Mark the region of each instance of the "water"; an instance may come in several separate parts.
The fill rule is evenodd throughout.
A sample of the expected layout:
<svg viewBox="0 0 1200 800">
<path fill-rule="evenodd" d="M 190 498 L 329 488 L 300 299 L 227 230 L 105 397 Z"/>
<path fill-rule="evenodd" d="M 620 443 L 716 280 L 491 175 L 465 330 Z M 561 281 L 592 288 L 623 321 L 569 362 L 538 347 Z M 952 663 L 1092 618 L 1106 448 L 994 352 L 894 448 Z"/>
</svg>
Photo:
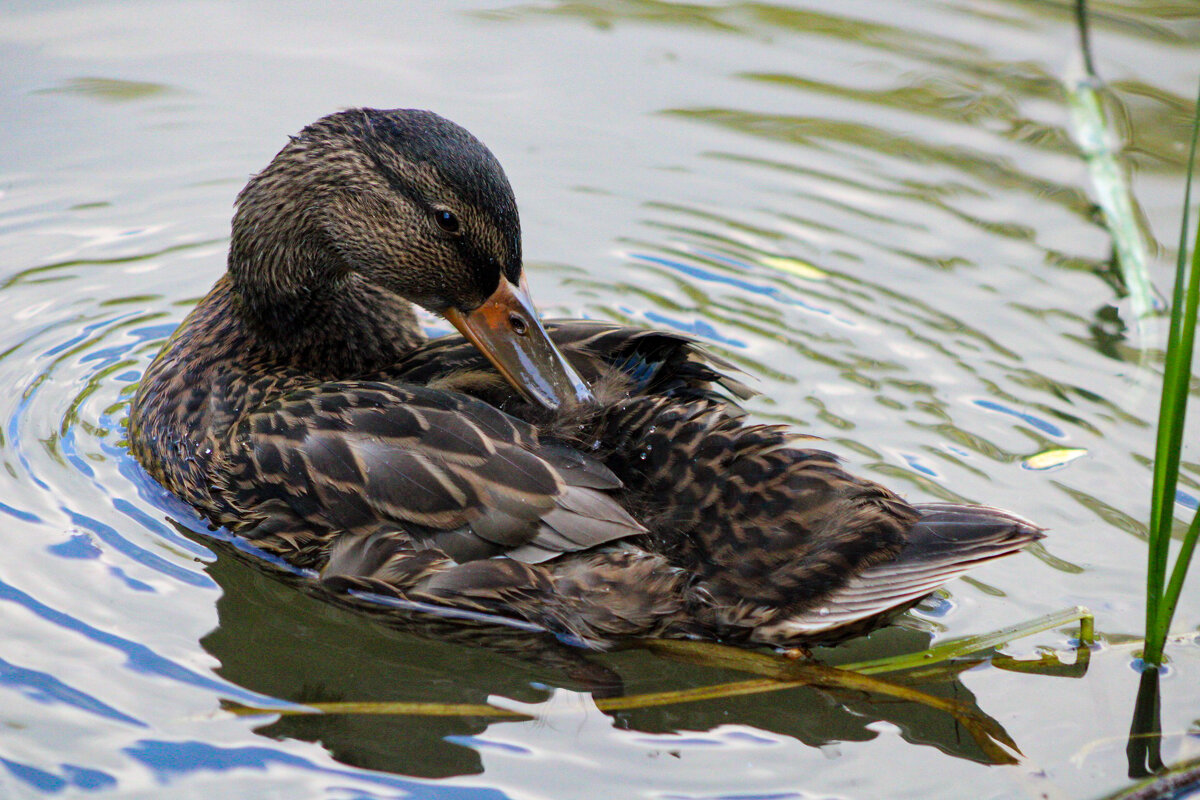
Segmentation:
<svg viewBox="0 0 1200 800">
<path fill-rule="evenodd" d="M 1071 74 L 1075 33 L 1068 5 L 1018 2 L 671 5 L 630 0 L 608 4 L 430 4 L 9 3 L 0 14 L 0 123 L 8 145 L 0 159 L 0 383 L 10 388 L 0 399 L 0 795 L 347 797 L 663 797 L 1095 796 L 1125 785 L 1141 588 L 1161 329 L 1139 336 L 1110 260 L 1111 243 L 1093 210 L 1087 169 L 1071 143 L 1062 82 Z M 122 445 L 126 401 L 156 349 L 221 271 L 235 191 L 302 125 L 334 109 L 355 105 L 431 107 L 476 132 L 504 162 L 521 204 L 530 284 L 544 311 L 687 330 L 745 369 L 760 392 L 752 412 L 822 437 L 855 468 L 919 500 L 962 499 L 1006 506 L 1051 528 L 1043 546 L 976 573 L 900 627 L 819 655 L 842 662 L 903 653 L 1082 603 L 1094 609 L 1103 643 L 1075 679 L 1023 674 L 984 664 L 917 688 L 958 701 L 1003 728 L 1024 754 L 1017 766 L 999 766 L 948 713 L 878 694 L 804 688 L 603 714 L 589 695 L 597 676 L 618 677 L 627 693 L 679 690 L 754 677 L 627 650 L 572 664 L 535 664 L 468 645 L 402 632 L 318 601 L 250 564 L 143 476 Z M 1182 160 L 1200 55 L 1195 4 L 1096 4 L 1094 55 L 1112 87 L 1150 243 L 1152 279 L 1166 292 L 1182 186 Z M 534 720 L 346 715 L 237 718 L 224 707 L 340 699 L 481 703 L 491 696 Z M 1195 758 L 1200 646 L 1182 643 L 1164 680 L 1163 758 Z M 1048 651 L 1074 660 L 1066 628 L 1013 642 L 1003 652 L 1026 660 Z M 1200 496 L 1195 435 L 1186 454 L 1181 510 Z M 1192 586 L 1177 613 L 1178 632 L 1200 626 L 1200 592 Z"/>
</svg>

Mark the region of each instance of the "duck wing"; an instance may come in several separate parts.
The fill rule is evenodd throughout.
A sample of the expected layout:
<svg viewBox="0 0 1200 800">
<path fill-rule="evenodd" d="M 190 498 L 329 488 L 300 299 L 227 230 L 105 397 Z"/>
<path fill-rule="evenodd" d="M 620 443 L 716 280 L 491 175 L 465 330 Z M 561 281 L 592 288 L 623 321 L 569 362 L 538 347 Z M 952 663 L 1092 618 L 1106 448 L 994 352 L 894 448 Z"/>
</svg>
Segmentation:
<svg viewBox="0 0 1200 800">
<path fill-rule="evenodd" d="M 912 506 L 884 487 L 845 471 L 830 452 L 801 447 L 787 430 L 773 425 L 750 425 L 705 401 L 682 404 L 658 397 L 640 397 L 607 411 L 597 435 L 610 451 L 605 463 L 635 492 L 655 503 L 655 513 L 642 517 L 650 530 L 648 549 L 662 554 L 694 576 L 694 587 L 705 595 L 694 604 L 699 624 L 731 640 L 743 639 L 768 644 L 841 638 L 859 623 L 874 626 L 893 611 L 900 611 L 953 578 L 985 562 L 1013 553 L 1041 536 L 1036 527 L 1014 515 L 994 509 L 944 504 Z"/>
<path fill-rule="evenodd" d="M 294 390 L 245 417 L 235 429 L 230 449 L 217 473 L 225 476 L 218 489 L 246 520 L 251 540 L 292 560 L 317 537 L 371 540 L 358 554 L 358 568 L 379 567 L 393 552 L 434 549 L 458 563 L 505 554 L 531 563 L 645 532 L 608 493 L 622 483 L 602 464 L 561 447 L 540 445 L 535 428 L 468 396 L 416 386 L 364 381 L 326 383 Z M 352 548 L 342 541 L 337 549 L 343 556 L 340 568 L 350 568 Z"/>
<path fill-rule="evenodd" d="M 669 396 L 682 401 L 704 399 L 722 403 L 733 409 L 731 399 L 746 399 L 755 393 L 726 373 L 737 371 L 731 364 L 703 348 L 696 340 L 682 334 L 617 325 L 608 322 L 584 320 L 548 320 L 543 322 L 551 339 L 587 383 L 594 385 L 616 372 L 628 381 L 628 394 Z M 452 335 L 435 339 L 409 353 L 386 373 L 386 377 L 424 385 L 432 384 L 456 387 L 498 405 L 513 394 L 511 388 L 501 381 L 480 351 L 460 336 Z"/>
</svg>

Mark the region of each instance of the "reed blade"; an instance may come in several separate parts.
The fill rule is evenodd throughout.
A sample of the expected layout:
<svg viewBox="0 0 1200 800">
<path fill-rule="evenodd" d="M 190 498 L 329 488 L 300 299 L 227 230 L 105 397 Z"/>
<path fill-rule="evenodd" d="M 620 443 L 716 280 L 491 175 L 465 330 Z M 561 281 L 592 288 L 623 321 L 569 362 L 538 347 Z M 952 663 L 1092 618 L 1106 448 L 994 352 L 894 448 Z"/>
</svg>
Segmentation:
<svg viewBox="0 0 1200 800">
<path fill-rule="evenodd" d="M 1166 578 L 1190 383 L 1198 308 L 1200 304 L 1200 225 L 1196 230 L 1189 259 L 1187 253 L 1191 187 L 1200 122 L 1200 93 L 1199 89 L 1193 120 L 1170 324 L 1167 341 L 1157 437 L 1151 503 L 1150 543 L 1148 553 L 1146 601 L 1146 649 L 1142 658 L 1149 664 L 1161 666 L 1165 641 L 1200 532 L 1200 515 L 1195 518 L 1186 532 L 1168 584 Z"/>
</svg>

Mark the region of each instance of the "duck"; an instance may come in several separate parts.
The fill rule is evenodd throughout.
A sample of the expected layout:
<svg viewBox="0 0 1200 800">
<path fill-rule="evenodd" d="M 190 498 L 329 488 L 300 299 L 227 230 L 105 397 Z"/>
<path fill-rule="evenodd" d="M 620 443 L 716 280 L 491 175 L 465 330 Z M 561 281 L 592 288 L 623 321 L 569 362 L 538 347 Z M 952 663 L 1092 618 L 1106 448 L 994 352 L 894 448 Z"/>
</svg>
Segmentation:
<svg viewBox="0 0 1200 800">
<path fill-rule="evenodd" d="M 327 115 L 299 131 L 237 195 L 226 271 L 170 337 L 142 376 L 127 419 L 130 451 L 151 477 L 206 518 L 264 553 L 310 573 L 325 592 L 393 598 L 518 623 L 591 648 L 639 638 L 687 638 L 782 648 L 838 641 L 876 628 L 968 570 L 1018 552 L 1045 535 L 1040 527 L 1014 513 L 986 506 L 907 502 L 892 490 L 848 472 L 837 458 L 782 425 L 752 423 L 740 403 L 752 395 L 730 365 L 688 336 L 594 320 L 540 320 L 523 271 L 521 231 L 514 191 L 493 152 L 462 127 L 428 110 L 355 108 Z M 446 320 L 459 334 L 427 340 L 416 307 Z"/>
</svg>

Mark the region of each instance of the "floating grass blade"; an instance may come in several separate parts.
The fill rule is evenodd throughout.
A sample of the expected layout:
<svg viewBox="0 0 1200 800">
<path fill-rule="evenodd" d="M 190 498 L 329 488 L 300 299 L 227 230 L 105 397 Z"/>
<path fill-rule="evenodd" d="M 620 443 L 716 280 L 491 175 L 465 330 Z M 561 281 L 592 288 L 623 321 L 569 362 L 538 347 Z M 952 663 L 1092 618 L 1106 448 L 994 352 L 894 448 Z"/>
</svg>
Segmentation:
<svg viewBox="0 0 1200 800">
<path fill-rule="evenodd" d="M 961 701 L 932 695 L 913 688 L 835 668 L 809 664 L 799 668 L 797 680 L 756 679 L 688 689 L 591 700 L 599 711 L 610 712 L 759 694 L 809 686 L 877 694 L 919 704 L 951 715 L 972 737 L 989 760 L 996 764 L 1014 764 L 1021 753 L 1016 744 L 998 722 Z M 510 720 L 540 718 L 543 714 L 488 705 L 393 702 L 327 702 L 289 708 L 258 708 L 237 703 L 225 703 L 225 710 L 238 716 L 254 716 L 265 714 L 296 716 L 323 714 L 480 717 Z"/>
<path fill-rule="evenodd" d="M 980 710 L 958 700 L 940 697 L 913 688 L 913 682 L 922 679 L 940 680 L 987 659 L 981 656 L 968 661 L 965 656 L 1025 636 L 1079 620 L 1081 644 L 1086 648 L 1094 639 L 1093 617 L 1086 608 L 1076 607 L 983 635 L 959 639 L 924 652 L 834 667 L 708 642 L 680 640 L 645 640 L 638 645 L 658 655 L 717 668 L 730 668 L 767 677 L 686 689 L 595 699 L 594 704 L 600 711 L 611 712 L 760 694 L 807 686 L 880 695 L 919 704 L 950 715 L 965 729 L 992 764 L 1015 764 L 1022 752 L 1000 724 Z M 239 716 L 275 715 L 290 716 L 329 714 L 474 717 L 508 719 L 528 719 L 534 716 L 523 708 L 514 710 L 497 705 L 411 702 L 335 702 L 298 705 L 288 708 L 264 708 L 226 701 L 223 709 Z M 904 683 L 885 682 L 871 674 L 905 671 Z M 952 661 L 956 662 L 937 670 L 934 665 Z M 1051 675 L 1059 665 L 1048 663 Z M 1079 661 L 1086 670 L 1086 656 Z"/>
<path fill-rule="evenodd" d="M 949 714 L 970 734 L 983 753 L 994 764 L 1014 764 L 1021 753 L 1016 744 L 996 720 L 960 701 L 932 695 L 914 688 L 846 670 L 809 663 L 793 665 L 793 679 L 781 680 L 762 678 L 688 689 L 640 694 L 625 697 L 596 699 L 592 701 L 599 711 L 611 712 L 768 693 L 809 686 L 880 695 L 918 704 Z M 239 716 L 270 714 L 293 716 L 321 714 L 483 717 L 516 720 L 534 718 L 529 712 L 488 705 L 399 702 L 327 702 L 289 708 L 258 708 L 236 703 L 225 703 L 225 710 Z"/>
<path fill-rule="evenodd" d="M 806 684 L 883 693 L 923 703 L 923 694 L 909 695 L 908 691 L 869 676 L 876 674 L 915 670 L 958 659 L 1029 635 L 1080 621 L 1080 642 L 1087 647 L 1094 639 L 1093 616 L 1085 607 L 1075 607 L 982 635 L 960 638 L 923 652 L 833 667 L 711 642 L 684 640 L 650 639 L 637 644 L 655 654 L 680 661 L 759 675 L 765 678 L 696 688 L 600 699 L 595 702 L 601 710 L 623 710 L 705 700 L 788 689 Z M 224 704 L 227 711 L 240 716 L 277 714 L 287 716 L 325 713 L 430 716 L 523 717 L 527 715 L 489 705 L 473 704 L 409 702 L 336 702 L 301 704 L 290 708 L 256 707 L 230 701 Z M 979 657 L 966 666 L 986 660 Z"/>
<path fill-rule="evenodd" d="M 1200 97 L 1198 93 L 1193 122 L 1169 333 L 1167 341 L 1153 480 L 1146 600 L 1146 648 L 1142 658 L 1148 664 L 1161 665 L 1165 641 L 1200 532 L 1200 510 L 1189 526 L 1171 574 L 1170 583 L 1165 585 L 1190 382 L 1198 307 L 1200 303 L 1200 225 L 1192 245 L 1189 271 L 1188 242 L 1191 184 L 1198 134 L 1200 130 Z"/>
<path fill-rule="evenodd" d="M 1075 621 L 1080 623 L 1079 642 L 1089 646 L 1094 640 L 1094 617 L 1086 607 L 1078 606 L 1071 609 L 1053 613 L 1019 624 L 1005 627 L 991 633 L 954 640 L 918 653 L 844 665 L 841 668 L 868 674 L 876 674 L 923 667 L 943 661 L 959 658 L 988 649 L 1040 632 L 1057 628 Z"/>
</svg>

